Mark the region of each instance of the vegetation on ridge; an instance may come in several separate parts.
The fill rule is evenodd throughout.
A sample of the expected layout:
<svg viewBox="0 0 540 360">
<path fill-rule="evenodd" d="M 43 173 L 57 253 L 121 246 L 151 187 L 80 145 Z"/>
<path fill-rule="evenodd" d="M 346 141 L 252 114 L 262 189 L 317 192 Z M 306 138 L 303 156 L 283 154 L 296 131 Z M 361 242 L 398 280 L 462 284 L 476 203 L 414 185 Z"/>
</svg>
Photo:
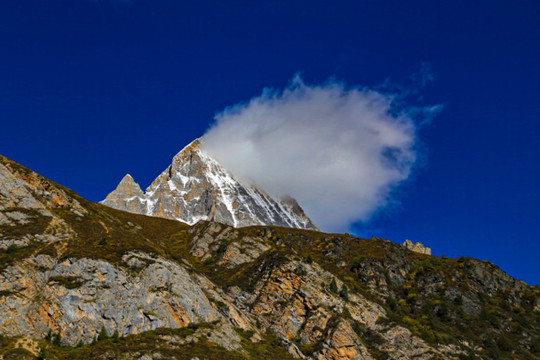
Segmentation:
<svg viewBox="0 0 540 360">
<path fill-rule="evenodd" d="M 50 206 L 46 209 L 55 217 L 62 220 L 71 232 L 68 239 L 56 242 L 36 241 L 31 235 L 42 234 L 51 228 L 52 218 L 37 211 L 18 207 L 7 208 L 3 212 L 21 212 L 32 221 L 18 226 L 0 225 L 0 233 L 4 239 L 17 239 L 28 235 L 30 239 L 24 246 L 11 245 L 0 252 L 0 271 L 28 257 L 41 254 L 51 255 L 61 261 L 73 258 L 100 259 L 121 267 L 127 266 L 121 259 L 127 252 L 138 251 L 155 255 L 181 263 L 186 260 L 192 265 L 191 270 L 204 275 L 224 290 L 235 285 L 248 293 L 253 291 L 257 281 L 278 267 L 293 260 L 309 264 L 316 263 L 343 282 L 339 287 L 335 281 L 325 284 L 329 291 L 347 303 L 351 294 L 360 294 L 386 309 L 387 318 L 379 318 L 378 325 L 384 327 L 400 324 L 432 345 L 457 344 L 463 350 L 462 359 L 540 359 L 540 288 L 512 279 L 492 264 L 469 258 L 450 259 L 414 253 L 401 246 L 380 238 L 362 239 L 346 234 L 327 234 L 314 231 L 274 227 L 248 227 L 234 230 L 234 235 L 219 240 L 209 251 L 209 257 L 203 260 L 190 252 L 195 237 L 208 231 L 212 223 L 201 222 L 192 227 L 176 221 L 128 213 L 87 201 L 70 190 L 54 183 L 0 156 L 0 161 L 14 172 L 43 182 L 49 191 L 62 191 L 88 211 L 82 217 L 66 205 Z M 145 351 L 158 348 L 181 359 L 182 353 L 205 354 L 204 358 L 267 358 L 284 359 L 288 357 L 283 343 L 270 333 L 266 333 L 260 343 L 251 343 L 249 333 L 238 331 L 245 353 L 228 351 L 203 338 L 195 343 L 186 343 L 170 350 L 163 339 L 167 336 L 185 337 L 210 324 L 172 330 L 162 329 L 122 338 L 102 338 L 92 344 L 71 348 L 40 341 L 46 355 L 56 359 L 78 358 L 82 359 L 125 351 Z M 255 239 L 269 248 L 252 261 L 226 268 L 221 262 L 233 245 L 242 248 L 247 239 Z M 375 358 L 382 359 L 388 355 L 376 345 L 382 340 L 377 335 L 351 319 L 345 310 L 339 316 L 351 321 L 353 329 Z M 15 339 L 0 338 L 0 352 L 5 359 L 29 357 L 28 351 L 13 349 Z M 76 289 L 84 284 L 80 278 L 53 276 L 49 281 L 69 289 Z M 306 354 L 319 351 L 323 344 L 316 342 L 296 345 Z M 141 268 L 132 267 L 125 269 L 136 275 Z M 2 291 L 0 298 L 14 295 L 8 291 Z M 35 198 L 42 199 L 47 193 L 34 193 Z M 337 313 L 328 328 L 339 319 Z"/>
</svg>

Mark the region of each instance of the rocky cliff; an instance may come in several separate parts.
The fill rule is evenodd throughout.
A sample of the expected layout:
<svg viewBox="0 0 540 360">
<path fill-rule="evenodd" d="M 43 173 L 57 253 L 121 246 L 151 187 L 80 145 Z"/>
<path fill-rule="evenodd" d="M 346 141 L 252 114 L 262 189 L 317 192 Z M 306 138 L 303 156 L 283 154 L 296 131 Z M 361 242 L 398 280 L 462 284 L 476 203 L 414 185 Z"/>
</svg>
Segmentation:
<svg viewBox="0 0 540 360">
<path fill-rule="evenodd" d="M 282 227 L 260 226 L 237 228 L 216 222 L 201 221 L 193 226 L 166 219 L 129 213 L 87 201 L 71 191 L 5 158 L 0 157 L 0 332 L 0 358 L 5 359 L 322 359 L 537 359 L 540 355 L 540 289 L 512 278 L 490 263 L 468 258 L 453 259 L 432 257 L 379 238 L 363 239 L 353 236 Z M 121 191 L 127 194 L 138 194 L 128 183 Z"/>
<path fill-rule="evenodd" d="M 408 240 L 408 239 L 404 241 L 402 245 L 408 249 L 414 252 L 415 252 L 422 254 L 431 255 L 431 248 L 425 247 L 422 243 L 418 242 L 414 243 L 410 240 Z"/>
<path fill-rule="evenodd" d="M 171 165 L 153 181 L 144 194 L 130 175 L 126 175 L 115 190 L 108 195 L 101 203 L 114 208 L 135 213 L 161 217 L 178 220 L 192 225 L 201 220 L 215 221 L 237 227 L 256 225 L 270 225 L 308 229 L 317 229 L 295 200 L 289 197 L 279 199 L 271 196 L 255 186 L 237 179 L 201 148 L 200 140 L 197 139 L 183 149 L 174 157 Z"/>
</svg>

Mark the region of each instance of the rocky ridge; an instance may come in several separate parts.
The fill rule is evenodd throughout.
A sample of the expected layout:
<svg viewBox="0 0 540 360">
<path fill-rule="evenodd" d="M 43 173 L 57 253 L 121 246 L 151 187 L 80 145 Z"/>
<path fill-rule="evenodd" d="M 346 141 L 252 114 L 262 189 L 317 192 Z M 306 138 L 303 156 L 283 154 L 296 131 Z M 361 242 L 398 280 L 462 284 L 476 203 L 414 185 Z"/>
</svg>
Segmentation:
<svg viewBox="0 0 540 360">
<path fill-rule="evenodd" d="M 408 239 L 404 241 L 402 245 L 408 249 L 415 252 L 422 254 L 431 255 L 431 248 L 425 247 L 422 243 L 418 242 L 414 243 L 410 240 L 409 241 Z"/>
<path fill-rule="evenodd" d="M 239 180 L 202 149 L 200 139 L 196 139 L 182 150 L 174 157 L 171 165 L 156 178 L 144 193 L 129 174 L 123 178 L 115 190 L 108 195 L 101 203 L 114 208 L 135 213 L 178 220 L 192 225 L 201 220 L 214 221 L 238 227 L 257 225 L 270 225 L 310 229 L 318 229 L 307 216 L 295 200 L 289 197 L 279 199 L 271 196 L 255 186 Z"/>
<path fill-rule="evenodd" d="M 404 247 L 379 238 L 363 239 L 344 234 L 327 234 L 314 231 L 279 227 L 253 227 L 237 228 L 215 222 L 202 221 L 193 226 L 170 220 L 127 213 L 87 201 L 71 191 L 4 158 L 0 157 L 0 263 L 0 335 L 0 358 L 101 359 L 293 359 L 410 359 L 537 358 L 540 354 L 540 290 L 511 277 L 489 263 L 467 258 L 452 259 L 438 258 L 410 251 Z"/>
</svg>

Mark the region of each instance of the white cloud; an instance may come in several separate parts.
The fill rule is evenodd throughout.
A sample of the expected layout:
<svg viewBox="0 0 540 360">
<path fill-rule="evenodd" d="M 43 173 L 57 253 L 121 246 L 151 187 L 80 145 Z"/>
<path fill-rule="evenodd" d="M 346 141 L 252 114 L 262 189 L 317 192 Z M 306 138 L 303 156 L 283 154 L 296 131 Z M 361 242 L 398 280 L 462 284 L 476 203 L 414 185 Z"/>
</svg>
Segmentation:
<svg viewBox="0 0 540 360">
<path fill-rule="evenodd" d="M 282 91 L 265 89 L 262 94 L 246 103 L 233 106 L 216 115 L 215 122 L 205 135 L 203 147 L 238 177 L 253 182 L 273 195 L 290 195 L 297 199 L 306 212 L 321 229 L 327 231 L 346 231 L 352 222 L 369 220 L 371 215 L 391 200 L 392 190 L 410 176 L 412 168 L 417 158 L 415 148 L 417 132 L 413 113 L 419 114 L 418 107 L 412 112 L 401 106 L 396 110 L 396 95 L 359 87 L 349 88 L 340 83 L 332 82 L 320 85 L 308 85 L 297 75 L 288 87 Z M 437 107 L 422 109 L 422 115 L 434 112 Z"/>
</svg>

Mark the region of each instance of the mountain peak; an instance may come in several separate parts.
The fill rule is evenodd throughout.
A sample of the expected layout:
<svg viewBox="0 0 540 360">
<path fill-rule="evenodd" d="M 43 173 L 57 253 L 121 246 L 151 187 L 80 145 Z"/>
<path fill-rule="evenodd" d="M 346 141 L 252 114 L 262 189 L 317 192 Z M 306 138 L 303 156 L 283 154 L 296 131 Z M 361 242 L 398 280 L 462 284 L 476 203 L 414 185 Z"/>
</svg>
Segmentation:
<svg viewBox="0 0 540 360">
<path fill-rule="evenodd" d="M 126 174 L 122 179 L 114 191 L 109 194 L 103 202 L 105 204 L 111 207 L 142 214 L 145 208 L 143 199 L 144 195 L 139 185 L 134 180 L 130 174 Z"/>
<path fill-rule="evenodd" d="M 201 137 L 194 139 L 194 140 L 183 148 L 178 154 L 191 152 L 191 151 L 195 150 L 199 150 L 201 147 L 201 143 L 203 139 L 203 137 Z"/>
<path fill-rule="evenodd" d="M 136 196 L 142 196 L 144 195 L 139 185 L 135 182 L 133 178 L 130 174 L 126 174 L 122 179 L 118 185 L 116 189 L 107 196 L 108 199 L 117 199 L 130 198 Z"/>
<path fill-rule="evenodd" d="M 295 200 L 289 197 L 281 199 L 273 197 L 252 184 L 244 184 L 201 148 L 201 138 L 197 138 L 175 155 L 170 166 L 162 172 L 143 193 L 137 185 L 136 190 L 130 179 L 123 180 L 118 186 L 102 203 L 115 208 L 148 215 L 174 219 L 190 224 L 203 220 L 215 221 L 238 227 L 257 225 L 272 225 L 310 229 L 317 229 Z"/>
<path fill-rule="evenodd" d="M 127 174 L 122 178 L 121 182 L 134 182 L 134 180 L 132 176 L 129 173 Z"/>
</svg>

